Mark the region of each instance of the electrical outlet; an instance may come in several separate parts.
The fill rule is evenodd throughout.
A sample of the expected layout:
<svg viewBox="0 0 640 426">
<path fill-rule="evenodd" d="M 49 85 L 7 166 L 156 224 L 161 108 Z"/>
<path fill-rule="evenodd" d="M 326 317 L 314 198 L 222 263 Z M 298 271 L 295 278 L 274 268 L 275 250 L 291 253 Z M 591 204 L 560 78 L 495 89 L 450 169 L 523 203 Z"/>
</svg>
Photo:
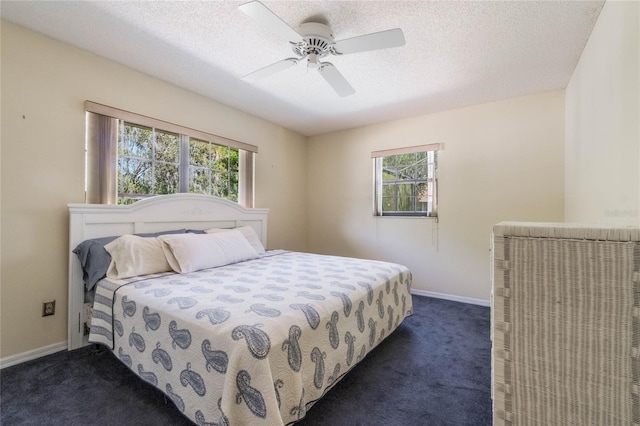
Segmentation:
<svg viewBox="0 0 640 426">
<path fill-rule="evenodd" d="M 43 310 L 42 317 L 54 315 L 55 313 L 55 300 L 53 301 L 47 302 L 43 302 Z"/>
</svg>

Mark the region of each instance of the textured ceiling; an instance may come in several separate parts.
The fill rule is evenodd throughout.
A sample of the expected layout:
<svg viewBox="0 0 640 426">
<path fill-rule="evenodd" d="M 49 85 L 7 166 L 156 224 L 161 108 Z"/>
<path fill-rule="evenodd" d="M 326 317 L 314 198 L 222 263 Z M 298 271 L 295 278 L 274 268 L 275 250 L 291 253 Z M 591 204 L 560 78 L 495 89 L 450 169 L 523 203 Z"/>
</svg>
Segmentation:
<svg viewBox="0 0 640 426">
<path fill-rule="evenodd" d="M 265 5 L 293 28 L 308 20 L 329 24 L 337 40 L 398 27 L 404 31 L 406 45 L 401 47 L 329 58 L 356 90 L 356 94 L 345 98 L 338 97 L 317 72 L 301 64 L 256 83 L 243 82 L 240 77 L 279 60 L 293 56 L 288 43 L 264 30 L 237 8 L 245 1 L 16 1 L 3 0 L 0 4 L 2 18 L 68 43 L 306 135 L 314 135 L 384 121 L 545 91 L 565 88 L 602 7 L 604 1 L 470 1 L 262 1 Z"/>
</svg>

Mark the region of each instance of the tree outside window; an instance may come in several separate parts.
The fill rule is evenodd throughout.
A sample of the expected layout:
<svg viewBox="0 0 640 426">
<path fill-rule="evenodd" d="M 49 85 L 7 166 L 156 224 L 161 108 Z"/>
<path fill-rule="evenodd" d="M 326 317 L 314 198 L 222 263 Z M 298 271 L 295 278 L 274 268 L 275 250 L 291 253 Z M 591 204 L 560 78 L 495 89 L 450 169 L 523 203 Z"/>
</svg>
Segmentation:
<svg viewBox="0 0 640 426">
<path fill-rule="evenodd" d="M 186 192 L 206 194 L 237 201 L 239 181 L 239 149 L 215 144 L 211 142 L 119 120 L 118 127 L 118 153 L 117 170 L 118 204 L 130 204 L 140 199 L 156 195 Z M 181 158 L 181 153 L 185 153 L 185 158 Z"/>
<path fill-rule="evenodd" d="M 424 146 L 405 149 L 382 151 L 372 154 L 374 158 L 374 214 L 380 216 L 426 216 L 433 217 L 437 216 L 437 179 L 437 149 L 425 149 L 433 146 Z"/>
</svg>

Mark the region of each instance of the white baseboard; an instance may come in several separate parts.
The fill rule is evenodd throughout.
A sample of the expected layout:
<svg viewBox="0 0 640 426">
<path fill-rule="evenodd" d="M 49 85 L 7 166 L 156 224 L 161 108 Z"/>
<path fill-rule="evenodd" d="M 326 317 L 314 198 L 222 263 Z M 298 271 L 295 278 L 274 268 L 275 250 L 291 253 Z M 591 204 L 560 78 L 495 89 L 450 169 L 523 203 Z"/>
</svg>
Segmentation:
<svg viewBox="0 0 640 426">
<path fill-rule="evenodd" d="M 490 300 L 471 298 L 441 293 L 416 289 L 412 289 L 411 293 L 416 295 L 448 300 L 465 303 L 483 306 L 490 307 Z"/>
<path fill-rule="evenodd" d="M 57 343 L 10 356 L 0 359 L 0 369 L 11 366 L 58 352 L 67 349 L 67 341 L 63 341 Z"/>
</svg>

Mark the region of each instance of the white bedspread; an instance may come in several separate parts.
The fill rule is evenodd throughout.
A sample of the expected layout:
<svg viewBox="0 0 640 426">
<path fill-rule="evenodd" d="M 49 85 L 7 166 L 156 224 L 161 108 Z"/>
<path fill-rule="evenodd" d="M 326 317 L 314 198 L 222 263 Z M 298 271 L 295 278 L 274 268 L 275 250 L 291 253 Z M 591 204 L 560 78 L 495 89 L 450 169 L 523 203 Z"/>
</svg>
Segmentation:
<svg viewBox="0 0 640 426">
<path fill-rule="evenodd" d="M 138 375 L 164 392 L 186 416 L 198 424 L 261 425 L 289 424 L 303 417 L 307 409 L 341 378 L 350 369 L 411 314 L 411 273 L 403 266 L 385 262 L 287 252 L 272 256 L 183 275 L 167 274 L 113 283 L 104 280 L 98 284 L 89 341 L 107 344 L 118 357 Z"/>
</svg>

